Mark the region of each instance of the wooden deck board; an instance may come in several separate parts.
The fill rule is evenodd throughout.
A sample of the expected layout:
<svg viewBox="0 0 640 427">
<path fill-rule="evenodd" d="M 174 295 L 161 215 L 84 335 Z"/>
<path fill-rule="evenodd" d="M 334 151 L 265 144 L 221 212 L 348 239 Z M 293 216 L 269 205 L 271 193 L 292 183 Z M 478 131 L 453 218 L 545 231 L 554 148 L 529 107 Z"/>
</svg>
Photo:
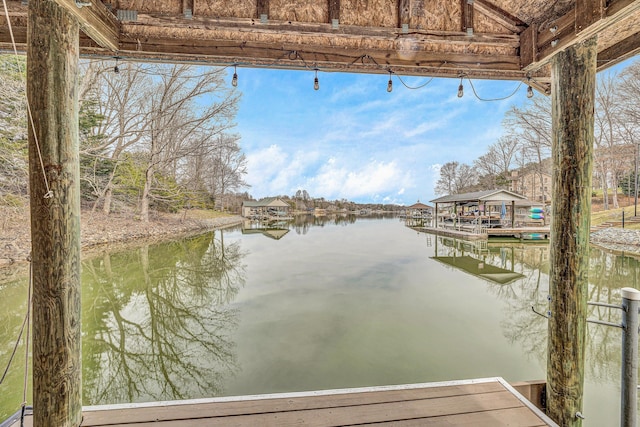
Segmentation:
<svg viewBox="0 0 640 427">
<path fill-rule="evenodd" d="M 414 426 L 520 426 L 524 427 L 555 426 L 549 419 L 500 378 L 421 384 L 368 388 L 236 397 L 167 402 L 153 402 L 145 404 L 131 404 L 84 408 L 82 427 L 140 427 L 251 426 L 306 426 L 310 427 L 391 425 L 403 427 Z M 30 426 L 32 421 L 28 418 L 25 426 Z"/>
<path fill-rule="evenodd" d="M 116 409 L 108 411 L 87 411 L 84 416 L 86 425 L 117 425 L 124 422 L 142 422 L 152 418 L 158 420 L 187 419 L 193 416 L 195 406 L 200 417 L 211 417 L 291 411 L 298 411 L 310 409 L 329 409 L 344 406 L 352 406 L 399 402 L 412 400 L 460 396 L 504 391 L 504 387 L 498 382 L 489 382 L 471 385 L 467 384 L 429 388 L 353 393 L 334 395 L 306 396 L 291 398 L 260 399 L 239 401 L 202 403 L 191 405 L 182 405 L 138 408 L 134 411 L 127 409 Z"/>
</svg>

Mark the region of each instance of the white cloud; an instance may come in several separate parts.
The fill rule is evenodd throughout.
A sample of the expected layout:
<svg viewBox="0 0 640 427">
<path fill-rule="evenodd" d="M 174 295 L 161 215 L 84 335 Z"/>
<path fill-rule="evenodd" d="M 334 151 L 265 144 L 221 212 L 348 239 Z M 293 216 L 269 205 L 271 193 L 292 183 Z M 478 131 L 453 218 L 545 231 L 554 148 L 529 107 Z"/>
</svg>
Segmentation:
<svg viewBox="0 0 640 427">
<path fill-rule="evenodd" d="M 392 193 L 404 192 L 404 188 L 412 185 L 411 175 L 398 166 L 395 161 L 387 162 L 372 160 L 366 164 L 347 167 L 335 158 L 330 158 L 320 169 L 316 175 L 308 181 L 310 187 L 315 194 L 321 194 L 329 198 L 338 198 L 357 199 L 365 197 L 373 198 Z"/>
<path fill-rule="evenodd" d="M 318 153 L 314 151 L 298 151 L 291 155 L 285 152 L 280 146 L 274 144 L 266 148 L 249 153 L 247 157 L 248 174 L 246 178 L 251 187 L 251 193 L 258 198 L 268 196 L 293 193 L 299 187 L 298 183 L 304 179 L 304 174 L 317 159 Z"/>
</svg>

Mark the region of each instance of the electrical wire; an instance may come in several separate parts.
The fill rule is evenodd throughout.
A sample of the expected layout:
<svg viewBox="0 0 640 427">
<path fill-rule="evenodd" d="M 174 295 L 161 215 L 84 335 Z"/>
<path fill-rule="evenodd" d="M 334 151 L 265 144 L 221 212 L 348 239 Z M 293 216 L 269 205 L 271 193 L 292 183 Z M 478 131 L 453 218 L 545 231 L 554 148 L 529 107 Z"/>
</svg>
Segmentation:
<svg viewBox="0 0 640 427">
<path fill-rule="evenodd" d="M 483 98 L 478 95 L 471 79 L 465 76 L 462 78 L 466 78 L 470 85 L 473 93 L 476 98 L 481 101 L 488 102 L 500 101 L 508 99 L 514 96 L 518 91 L 523 84 L 522 80 L 519 83 L 512 93 L 504 97 L 494 98 Z"/>
</svg>

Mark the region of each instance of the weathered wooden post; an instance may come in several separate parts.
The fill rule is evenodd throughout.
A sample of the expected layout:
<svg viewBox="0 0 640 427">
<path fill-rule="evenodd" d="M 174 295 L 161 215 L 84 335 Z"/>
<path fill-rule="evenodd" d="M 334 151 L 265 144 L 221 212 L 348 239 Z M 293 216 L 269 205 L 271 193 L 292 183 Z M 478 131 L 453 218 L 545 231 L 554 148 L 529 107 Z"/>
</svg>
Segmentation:
<svg viewBox="0 0 640 427">
<path fill-rule="evenodd" d="M 79 26 L 76 19 L 72 17 L 55 2 L 48 0 L 30 0 L 28 4 L 27 95 L 33 117 L 34 129 L 29 128 L 29 170 L 33 281 L 33 377 L 34 425 L 62 427 L 81 425 L 80 264 L 80 217 L 78 139 L 78 106 L 77 83 L 79 48 Z"/>
<path fill-rule="evenodd" d="M 550 247 L 550 308 L 547 375 L 548 415 L 562 426 L 580 426 L 583 396 L 588 269 L 594 122 L 594 103 L 596 74 L 597 38 L 593 37 L 556 54 L 552 61 L 552 145 L 553 169 L 551 242 Z"/>
</svg>

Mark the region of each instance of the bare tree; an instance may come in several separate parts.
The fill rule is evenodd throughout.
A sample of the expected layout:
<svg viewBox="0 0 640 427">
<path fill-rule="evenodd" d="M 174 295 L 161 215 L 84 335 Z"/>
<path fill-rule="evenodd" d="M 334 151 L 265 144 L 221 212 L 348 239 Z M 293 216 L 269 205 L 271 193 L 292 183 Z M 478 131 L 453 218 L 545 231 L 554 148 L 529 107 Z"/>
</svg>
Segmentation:
<svg viewBox="0 0 640 427">
<path fill-rule="evenodd" d="M 495 188 L 503 187 L 508 183 L 507 179 L 509 172 L 512 168 L 516 154 L 518 143 L 515 138 L 508 136 L 502 136 L 497 142 L 489 146 L 487 153 L 479 157 L 474 163 L 474 168 L 482 178 L 482 184 L 484 187 Z"/>
<path fill-rule="evenodd" d="M 140 219 L 148 222 L 150 201 L 154 198 L 154 191 L 159 183 L 157 174 L 160 173 L 175 179 L 177 173 L 184 164 L 183 160 L 188 157 L 213 151 L 216 146 L 217 137 L 232 127 L 237 108 L 238 96 L 225 88 L 223 71 L 215 69 L 202 70 L 183 65 L 157 66 L 157 78 L 149 95 L 149 128 L 143 140 L 147 160 L 144 175 L 145 179 L 140 202 Z"/>
<path fill-rule="evenodd" d="M 436 194 L 455 194 L 471 190 L 478 183 L 477 174 L 472 167 L 466 164 L 461 164 L 456 161 L 443 164 L 440 169 L 440 177 L 436 183 L 435 190 Z"/>
<path fill-rule="evenodd" d="M 551 103 L 548 97 L 536 97 L 523 108 L 514 107 L 508 111 L 503 124 L 506 130 L 508 138 L 519 143 L 515 149 L 515 160 L 521 167 L 532 166 L 540 183 L 543 181 L 543 173 L 549 173 L 546 160 L 551 155 L 552 137 L 551 130 L 552 126 Z"/>
<path fill-rule="evenodd" d="M 88 144 L 85 140 L 80 153 L 93 159 L 92 165 L 94 173 L 99 163 L 109 159 L 108 173 L 101 178 L 90 171 L 85 171 L 82 178 L 92 186 L 96 197 L 93 210 L 101 203 L 103 212 L 109 214 L 112 208 L 112 201 L 115 179 L 118 167 L 126 151 L 140 142 L 148 127 L 148 88 L 153 79 L 146 65 L 128 62 L 120 65 L 117 74 L 109 61 L 104 61 L 87 68 L 85 72 L 87 84 L 83 94 L 83 100 L 91 97 L 96 100 L 96 111 L 103 118 L 92 130 L 93 136 L 102 134 L 103 138 L 93 138 Z"/>
</svg>

